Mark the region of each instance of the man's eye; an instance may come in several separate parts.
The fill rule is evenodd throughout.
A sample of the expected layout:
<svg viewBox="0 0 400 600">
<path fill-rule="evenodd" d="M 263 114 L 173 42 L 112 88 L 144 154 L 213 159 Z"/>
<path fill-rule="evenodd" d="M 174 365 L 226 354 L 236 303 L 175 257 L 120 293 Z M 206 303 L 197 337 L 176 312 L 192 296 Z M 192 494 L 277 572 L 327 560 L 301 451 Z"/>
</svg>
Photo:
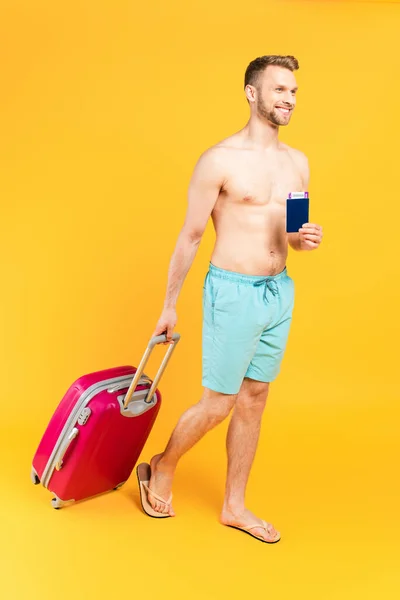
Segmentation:
<svg viewBox="0 0 400 600">
<path fill-rule="evenodd" d="M 282 88 L 276 88 L 276 91 L 281 91 L 284 89 Z"/>
</svg>

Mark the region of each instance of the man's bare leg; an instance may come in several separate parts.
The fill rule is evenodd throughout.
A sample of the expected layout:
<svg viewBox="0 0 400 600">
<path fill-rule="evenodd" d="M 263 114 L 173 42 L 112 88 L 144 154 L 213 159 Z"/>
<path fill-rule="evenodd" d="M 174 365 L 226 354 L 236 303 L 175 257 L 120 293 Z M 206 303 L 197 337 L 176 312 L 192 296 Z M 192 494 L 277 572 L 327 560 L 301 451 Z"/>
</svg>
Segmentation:
<svg viewBox="0 0 400 600">
<path fill-rule="evenodd" d="M 250 526 L 262 521 L 245 508 L 245 493 L 250 472 L 254 459 L 259 438 L 262 418 L 269 390 L 269 384 L 245 379 L 237 398 L 227 437 L 228 468 L 225 499 L 220 520 L 224 525 L 243 526 Z M 261 528 L 252 529 L 252 534 L 270 541 L 276 537 L 277 531 L 271 526 L 268 532 Z"/>
<path fill-rule="evenodd" d="M 163 453 L 153 457 L 150 464 L 152 473 L 149 486 L 152 491 L 163 498 L 168 499 L 171 493 L 173 479 L 179 459 L 209 431 L 223 421 L 229 415 L 237 396 L 218 393 L 205 388 L 204 393 L 200 401 L 185 412 L 180 419 Z M 159 502 L 149 493 L 149 501 L 155 511 L 166 514 L 168 510 L 167 506 Z M 174 512 L 171 507 L 169 514 L 174 517 Z"/>
</svg>

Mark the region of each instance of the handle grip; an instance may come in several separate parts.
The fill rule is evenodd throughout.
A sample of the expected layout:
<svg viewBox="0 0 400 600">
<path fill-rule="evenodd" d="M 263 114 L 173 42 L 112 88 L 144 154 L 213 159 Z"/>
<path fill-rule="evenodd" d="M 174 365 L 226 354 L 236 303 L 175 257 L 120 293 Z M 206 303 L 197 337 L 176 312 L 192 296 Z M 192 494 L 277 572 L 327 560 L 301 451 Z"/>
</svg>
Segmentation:
<svg viewBox="0 0 400 600">
<path fill-rule="evenodd" d="M 167 337 L 164 333 L 163 335 L 156 336 L 152 338 L 151 339 L 148 345 L 148 347 L 149 347 L 151 351 L 155 346 L 156 345 L 167 342 Z M 172 340 L 177 342 L 180 338 L 180 334 L 176 333 L 174 333 L 172 337 Z"/>
<path fill-rule="evenodd" d="M 145 368 L 152 351 L 156 345 L 167 342 L 167 335 L 160 335 L 151 338 L 134 376 L 124 400 L 124 408 L 127 408 Z M 159 368 L 146 397 L 145 402 L 150 403 L 155 391 L 176 346 L 180 339 L 180 334 L 174 333 L 172 337 L 174 343 L 169 345 L 169 347 Z"/>
</svg>

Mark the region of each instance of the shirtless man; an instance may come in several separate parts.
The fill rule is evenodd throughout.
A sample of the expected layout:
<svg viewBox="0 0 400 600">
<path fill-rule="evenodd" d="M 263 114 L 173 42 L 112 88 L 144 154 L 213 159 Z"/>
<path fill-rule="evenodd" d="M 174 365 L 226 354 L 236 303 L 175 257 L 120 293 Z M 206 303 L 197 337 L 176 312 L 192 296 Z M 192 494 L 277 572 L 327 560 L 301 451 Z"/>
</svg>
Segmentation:
<svg viewBox="0 0 400 600">
<path fill-rule="evenodd" d="M 285 221 L 286 199 L 289 192 L 307 191 L 309 179 L 308 161 L 302 153 L 280 142 L 278 138 L 279 127 L 289 123 L 296 101 L 297 86 L 294 71 L 298 69 L 298 62 L 293 56 L 263 56 L 249 63 L 245 76 L 245 94 L 250 107 L 250 119 L 243 129 L 204 152 L 198 160 L 190 183 L 187 214 L 170 263 L 166 296 L 163 310 L 153 335 L 166 334 L 170 341 L 177 321 L 176 303 L 185 278 L 192 264 L 210 215 L 216 232 L 216 241 L 203 290 L 203 395 L 200 401 L 185 412 L 175 428 L 164 452 L 153 457 L 147 468 L 147 476 L 139 477 L 143 508 L 153 517 L 175 516 L 171 503 L 173 478 L 179 459 L 212 428 L 219 424 L 233 411 L 227 437 L 228 465 L 225 498 L 220 519 L 222 524 L 240 529 L 265 542 L 274 543 L 280 540 L 280 532 L 245 508 L 245 492 L 258 441 L 262 416 L 271 382 L 277 377 L 288 337 L 294 300 L 294 285 L 286 270 L 288 248 L 307 251 L 317 249 L 322 241 L 322 227 L 307 223 L 296 233 L 286 233 Z"/>
</svg>

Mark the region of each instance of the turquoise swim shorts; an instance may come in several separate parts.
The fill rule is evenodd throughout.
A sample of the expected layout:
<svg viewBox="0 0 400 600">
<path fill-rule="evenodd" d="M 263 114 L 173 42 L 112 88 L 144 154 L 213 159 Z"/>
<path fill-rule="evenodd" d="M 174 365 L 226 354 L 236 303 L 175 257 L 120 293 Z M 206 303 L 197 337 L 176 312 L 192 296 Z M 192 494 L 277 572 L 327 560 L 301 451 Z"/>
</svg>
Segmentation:
<svg viewBox="0 0 400 600">
<path fill-rule="evenodd" d="M 203 294 L 203 335 L 202 339 L 203 367 L 202 384 L 209 389 L 226 394 L 237 394 L 245 377 L 263 382 L 272 382 L 279 373 L 289 333 L 294 303 L 294 281 L 288 276 L 286 267 L 280 274 L 265 277 L 245 275 L 221 269 L 210 264 L 204 283 Z"/>
</svg>

